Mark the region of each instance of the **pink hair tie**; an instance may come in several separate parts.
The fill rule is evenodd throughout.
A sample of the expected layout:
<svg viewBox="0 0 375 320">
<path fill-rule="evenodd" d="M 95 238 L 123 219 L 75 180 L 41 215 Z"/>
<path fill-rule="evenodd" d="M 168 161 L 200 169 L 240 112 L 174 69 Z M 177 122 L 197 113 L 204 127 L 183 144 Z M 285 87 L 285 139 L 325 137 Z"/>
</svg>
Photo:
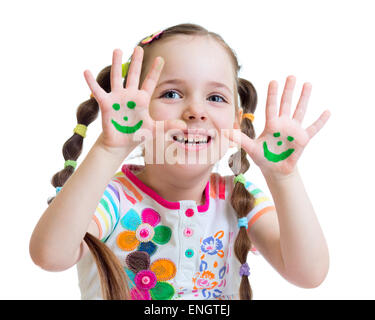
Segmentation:
<svg viewBox="0 0 375 320">
<path fill-rule="evenodd" d="M 150 43 L 155 40 L 158 39 L 163 32 L 163 30 L 161 31 L 159 31 L 153 34 L 152 35 L 147 37 L 141 41 L 141 44 L 146 44 Z"/>
</svg>

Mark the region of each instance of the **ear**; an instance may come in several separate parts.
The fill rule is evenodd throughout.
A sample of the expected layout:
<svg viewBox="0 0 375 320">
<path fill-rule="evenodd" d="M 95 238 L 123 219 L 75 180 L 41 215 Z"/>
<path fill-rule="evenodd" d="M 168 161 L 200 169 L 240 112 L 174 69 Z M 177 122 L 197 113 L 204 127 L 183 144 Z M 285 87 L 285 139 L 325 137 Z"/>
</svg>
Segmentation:
<svg viewBox="0 0 375 320">
<path fill-rule="evenodd" d="M 237 113 L 233 127 L 235 129 L 240 129 L 240 125 L 242 118 L 243 111 L 240 107 Z"/>
</svg>

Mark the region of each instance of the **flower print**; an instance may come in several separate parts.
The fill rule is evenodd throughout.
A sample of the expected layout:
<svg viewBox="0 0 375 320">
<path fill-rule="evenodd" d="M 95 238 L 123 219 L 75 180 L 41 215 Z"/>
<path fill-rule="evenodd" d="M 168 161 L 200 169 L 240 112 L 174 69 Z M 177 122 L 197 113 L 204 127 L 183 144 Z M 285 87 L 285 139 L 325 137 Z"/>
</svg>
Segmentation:
<svg viewBox="0 0 375 320">
<path fill-rule="evenodd" d="M 222 291 L 220 287 L 224 287 L 226 282 L 224 278 L 226 268 L 225 266 L 220 269 L 218 275 L 219 275 L 219 279 L 216 278 L 214 273 L 208 270 L 208 266 L 207 261 L 201 260 L 200 268 L 200 272 L 197 272 L 193 278 L 192 277 L 193 283 L 193 290 L 201 290 L 204 298 L 209 299 L 212 295 L 215 299 L 221 295 Z M 218 280 L 222 280 L 219 284 Z"/>
<path fill-rule="evenodd" d="M 131 286 L 131 296 L 133 300 L 171 300 L 175 293 L 175 290 L 173 286 L 166 281 L 174 278 L 176 274 L 176 266 L 171 260 L 162 258 L 156 260 L 150 264 L 150 257 L 148 253 L 143 251 L 136 251 L 129 254 L 126 258 L 126 263 L 127 267 L 125 270 L 131 281 L 130 288 Z"/>
<path fill-rule="evenodd" d="M 216 281 L 212 281 L 215 280 L 215 275 L 211 272 L 207 270 L 201 273 L 199 272 L 196 274 L 197 278 L 192 280 L 196 280 L 196 285 L 198 289 L 212 289 L 219 283 Z"/>
<path fill-rule="evenodd" d="M 224 235 L 224 231 L 219 231 L 213 236 L 208 237 L 203 240 L 201 246 L 201 251 L 210 255 L 214 255 L 216 254 L 223 258 L 224 254 L 223 250 L 220 250 L 223 248 L 223 244 L 221 239 Z"/>
<path fill-rule="evenodd" d="M 213 255 L 217 253 L 223 246 L 221 240 L 219 239 L 215 239 L 215 238 L 211 236 L 203 240 L 201 247 L 201 249 L 202 251 L 211 255 Z"/>
<path fill-rule="evenodd" d="M 147 252 L 150 256 L 155 253 L 157 249 L 157 245 L 162 245 L 168 243 L 171 237 L 172 232 L 170 228 L 159 224 L 161 219 L 159 213 L 153 209 L 147 208 L 142 211 L 141 218 L 133 208 L 129 210 L 120 221 L 121 225 L 125 230 L 118 235 L 117 240 L 117 244 L 119 248 L 125 251 L 131 251 L 137 249 L 141 251 Z"/>
</svg>

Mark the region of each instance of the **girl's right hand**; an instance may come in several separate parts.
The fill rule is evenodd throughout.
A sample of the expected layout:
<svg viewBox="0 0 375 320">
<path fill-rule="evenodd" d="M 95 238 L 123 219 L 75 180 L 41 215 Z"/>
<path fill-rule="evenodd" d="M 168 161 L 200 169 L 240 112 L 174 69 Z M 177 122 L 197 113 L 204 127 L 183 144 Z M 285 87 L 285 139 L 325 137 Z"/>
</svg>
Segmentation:
<svg viewBox="0 0 375 320">
<path fill-rule="evenodd" d="M 126 87 L 123 87 L 122 70 L 122 51 L 118 49 L 113 50 L 113 56 L 110 76 L 111 92 L 108 93 L 103 90 L 96 81 L 89 70 L 84 71 L 85 79 L 99 105 L 102 115 L 102 123 L 103 131 L 99 140 L 103 147 L 115 152 L 123 150 L 126 147 L 134 148 L 140 143 L 139 138 L 135 139 L 134 135 L 139 129 L 148 130 L 153 137 L 155 133 L 155 121 L 149 116 L 149 103 L 161 73 L 162 68 L 164 64 L 164 60 L 160 57 L 155 58 L 150 71 L 146 77 L 140 90 L 139 89 L 139 81 L 143 57 L 143 47 L 137 46 L 134 50 L 127 78 Z"/>
</svg>

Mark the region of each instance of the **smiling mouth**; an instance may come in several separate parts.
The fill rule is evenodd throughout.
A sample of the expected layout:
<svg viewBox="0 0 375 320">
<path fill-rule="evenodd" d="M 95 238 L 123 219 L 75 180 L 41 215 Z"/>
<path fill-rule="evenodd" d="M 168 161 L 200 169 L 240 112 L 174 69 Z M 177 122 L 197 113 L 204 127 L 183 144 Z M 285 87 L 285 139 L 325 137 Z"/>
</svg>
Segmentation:
<svg viewBox="0 0 375 320">
<path fill-rule="evenodd" d="M 285 151 L 279 154 L 272 153 L 269 149 L 268 150 L 267 144 L 265 140 L 263 144 L 264 155 L 268 160 L 274 162 L 278 162 L 284 160 L 290 156 L 295 150 L 296 149 L 288 149 Z"/>
<path fill-rule="evenodd" d="M 187 145 L 194 145 L 209 144 L 211 140 L 211 136 L 207 136 L 206 140 L 192 140 L 190 141 L 186 138 L 179 138 L 175 135 L 173 135 L 173 140 L 179 143 Z"/>
<path fill-rule="evenodd" d="M 143 121 L 141 119 L 136 125 L 132 126 L 123 126 L 118 123 L 112 119 L 111 121 L 115 128 L 119 131 L 123 133 L 129 133 L 127 134 L 133 133 L 139 129 L 142 125 Z"/>
</svg>

